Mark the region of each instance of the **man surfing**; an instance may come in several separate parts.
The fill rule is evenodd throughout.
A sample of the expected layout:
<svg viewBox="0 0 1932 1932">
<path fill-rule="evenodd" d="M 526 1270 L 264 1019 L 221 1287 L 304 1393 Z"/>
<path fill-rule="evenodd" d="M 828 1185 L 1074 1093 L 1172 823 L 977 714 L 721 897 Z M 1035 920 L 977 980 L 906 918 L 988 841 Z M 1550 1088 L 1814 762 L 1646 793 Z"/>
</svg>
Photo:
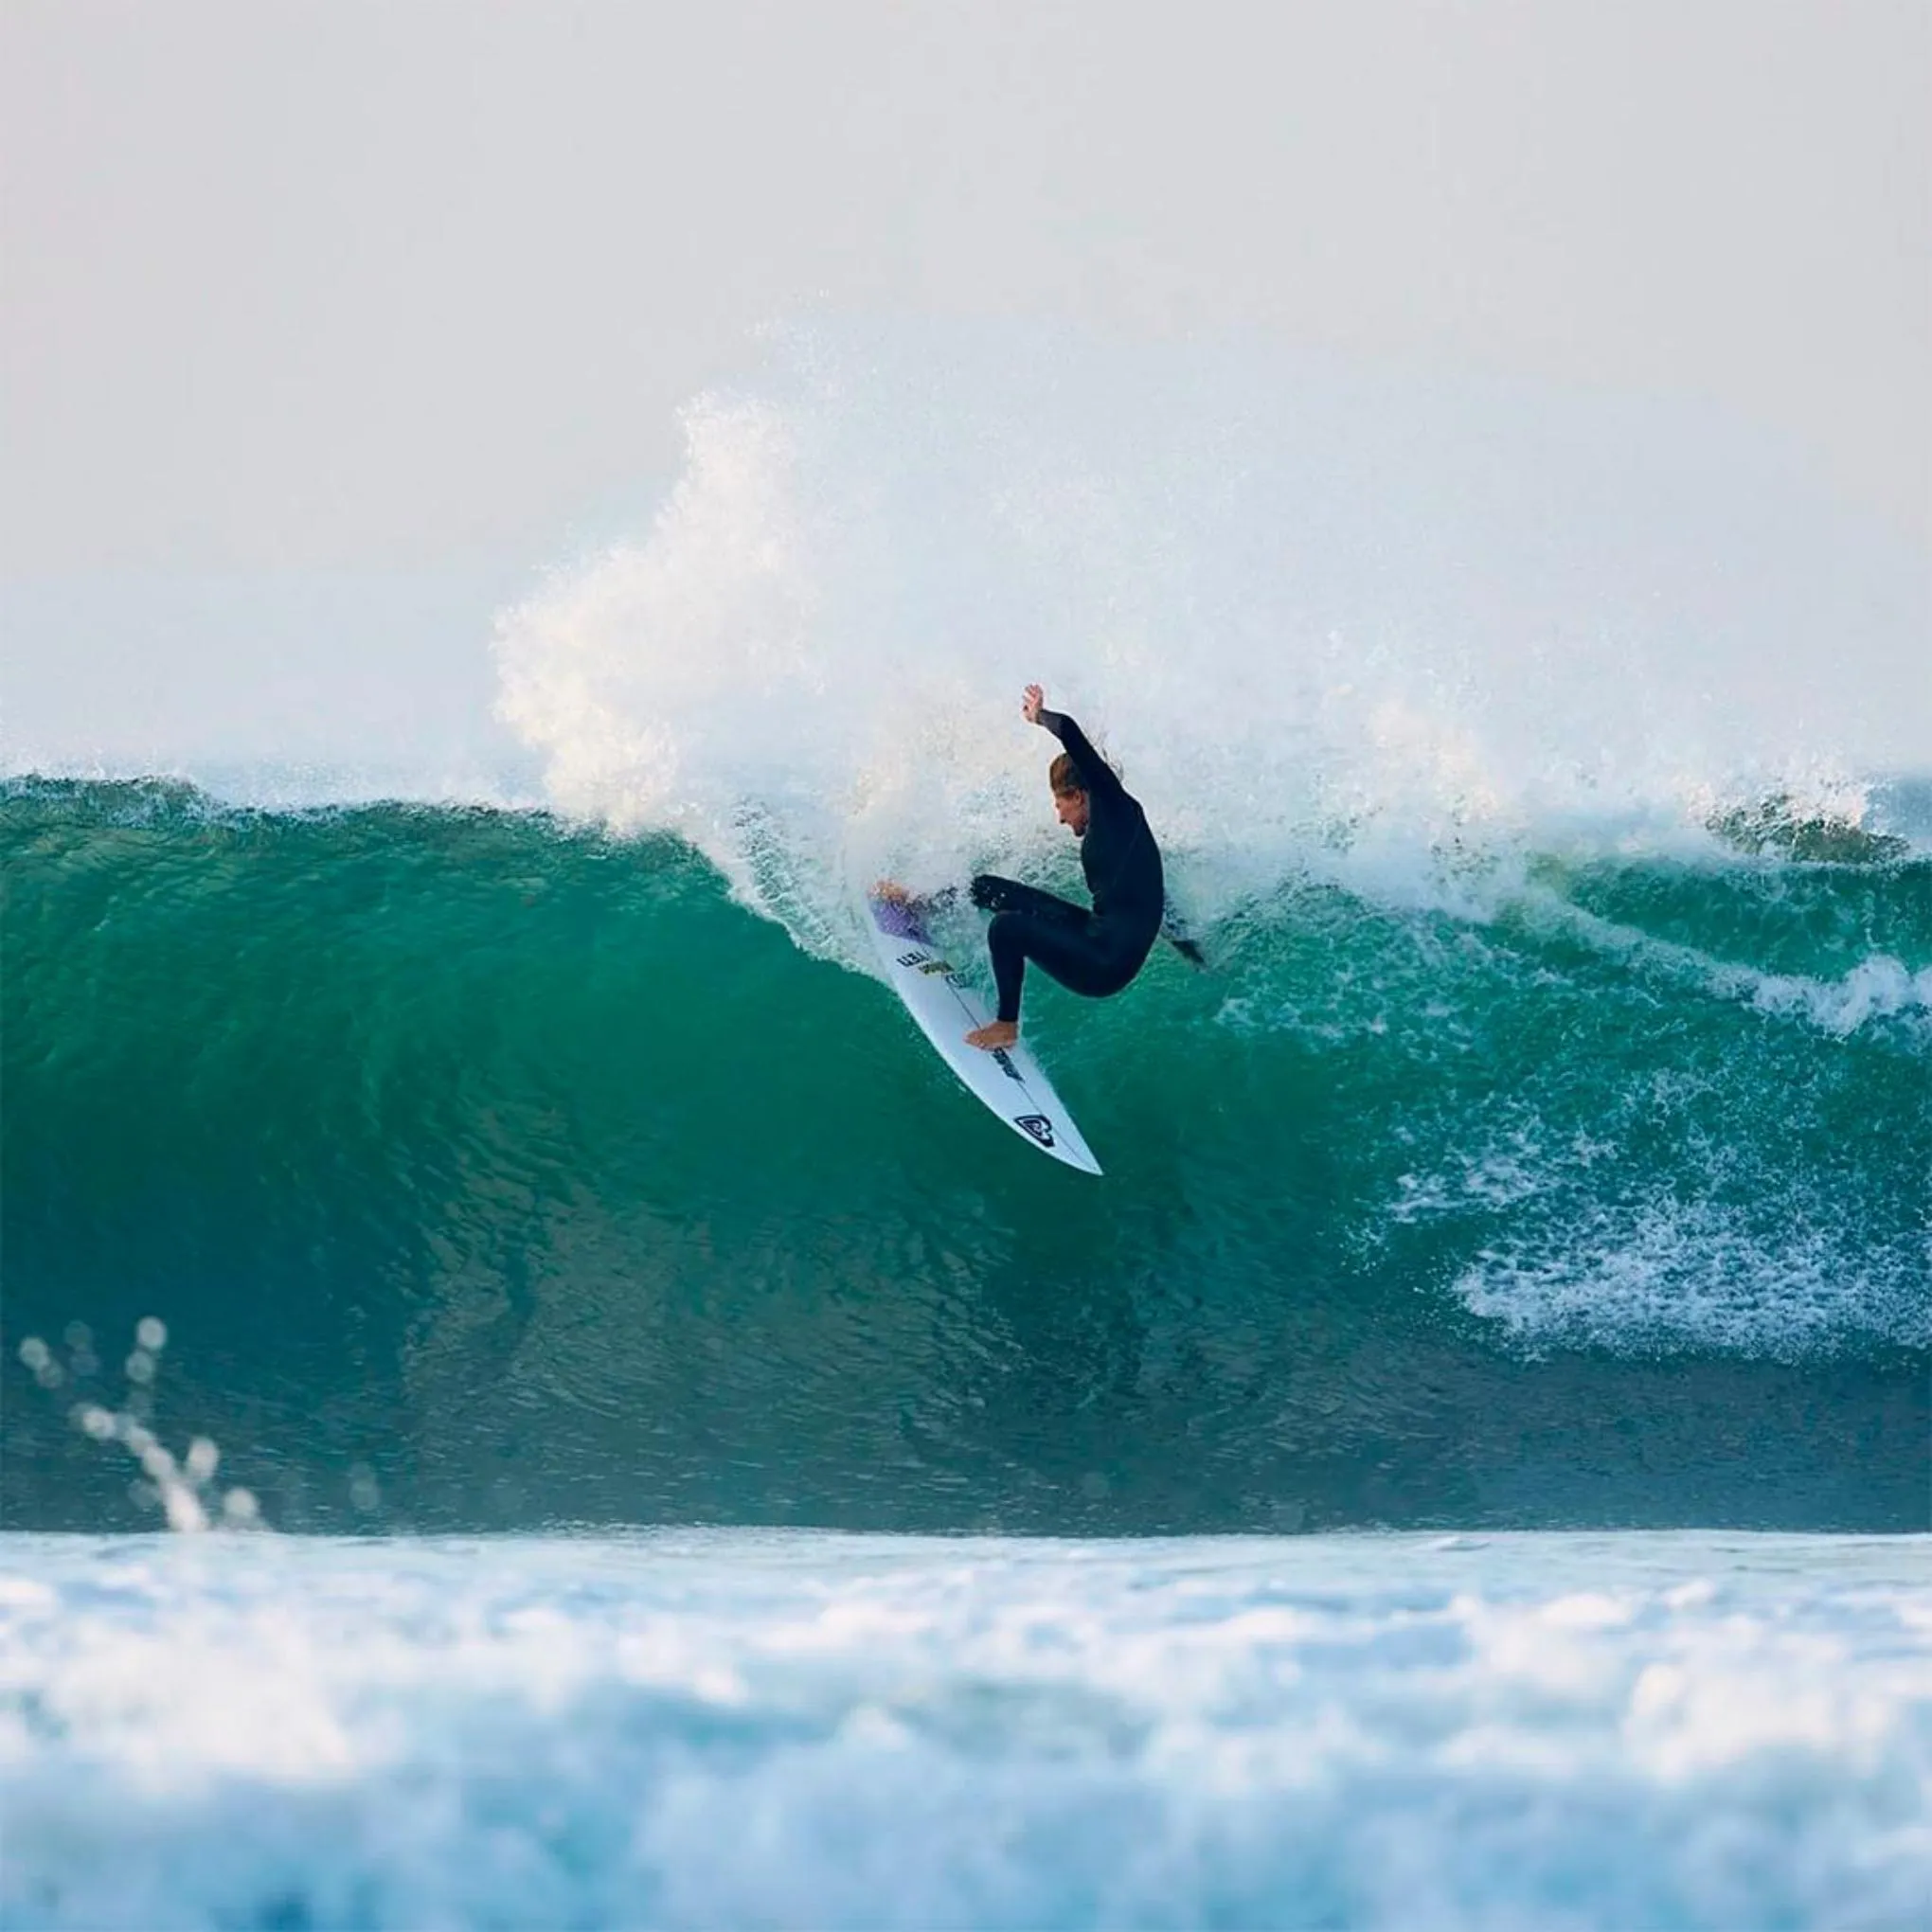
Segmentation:
<svg viewBox="0 0 1932 1932">
<path fill-rule="evenodd" d="M 1161 855 L 1142 810 L 1069 716 L 1045 709 L 1043 688 L 1031 684 L 1023 694 L 1023 717 L 1051 733 L 1064 746 L 1048 772 L 1057 816 L 1082 842 L 1082 863 L 1093 903 L 1091 910 L 1014 881 L 985 874 L 974 878 L 969 893 L 975 905 L 994 912 L 987 937 L 999 1001 L 995 1020 L 964 1035 L 967 1044 L 991 1051 L 1016 1044 L 1024 973 L 1029 958 L 1066 989 L 1096 998 L 1118 993 L 1137 975 L 1167 918 Z M 1195 965 L 1203 964 L 1198 947 L 1175 933 L 1172 941 Z M 903 889 L 882 882 L 881 896 L 904 900 Z"/>
</svg>

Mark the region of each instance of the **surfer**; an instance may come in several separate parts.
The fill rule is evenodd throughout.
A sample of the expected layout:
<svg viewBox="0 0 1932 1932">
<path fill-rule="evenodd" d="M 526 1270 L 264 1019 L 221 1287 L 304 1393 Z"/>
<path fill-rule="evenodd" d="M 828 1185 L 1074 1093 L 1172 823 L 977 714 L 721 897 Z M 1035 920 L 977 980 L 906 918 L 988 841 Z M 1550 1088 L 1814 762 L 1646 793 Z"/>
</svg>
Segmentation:
<svg viewBox="0 0 1932 1932">
<path fill-rule="evenodd" d="M 1118 993 L 1136 976 L 1163 926 L 1166 913 L 1161 854 L 1142 810 L 1070 716 L 1045 708 L 1043 689 L 1036 683 L 1023 693 L 1023 717 L 1056 737 L 1063 748 L 1048 772 L 1057 816 L 1082 843 L 1082 865 L 1093 903 L 1090 910 L 1044 891 L 991 874 L 977 875 L 969 887 L 973 903 L 994 914 L 987 935 L 999 1003 L 994 1021 L 965 1035 L 967 1044 L 993 1051 L 1017 1042 L 1023 976 L 1029 959 L 1075 993 L 1098 997 Z M 1201 957 L 1191 941 L 1173 935 L 1176 946 L 1197 965 Z"/>
</svg>

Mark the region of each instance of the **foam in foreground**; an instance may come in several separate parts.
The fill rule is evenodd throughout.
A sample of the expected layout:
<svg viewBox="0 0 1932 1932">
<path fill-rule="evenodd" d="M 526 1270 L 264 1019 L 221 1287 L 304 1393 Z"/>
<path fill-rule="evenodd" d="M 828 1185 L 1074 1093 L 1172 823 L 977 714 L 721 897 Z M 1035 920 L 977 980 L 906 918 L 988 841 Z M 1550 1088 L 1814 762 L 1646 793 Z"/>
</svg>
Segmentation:
<svg viewBox="0 0 1932 1932">
<path fill-rule="evenodd" d="M 1925 1540 L 1679 1535 L 1374 1536 L 1079 1543 L 678 1532 L 621 1539 L 362 1543 L 259 1537 L 8 1539 L 0 1594 L 0 1811 L 9 1822 L 0 1916 L 9 1926 L 707 1924 L 1895 1925 L 1920 1922 L 1932 1886 L 1932 1547 Z"/>
</svg>

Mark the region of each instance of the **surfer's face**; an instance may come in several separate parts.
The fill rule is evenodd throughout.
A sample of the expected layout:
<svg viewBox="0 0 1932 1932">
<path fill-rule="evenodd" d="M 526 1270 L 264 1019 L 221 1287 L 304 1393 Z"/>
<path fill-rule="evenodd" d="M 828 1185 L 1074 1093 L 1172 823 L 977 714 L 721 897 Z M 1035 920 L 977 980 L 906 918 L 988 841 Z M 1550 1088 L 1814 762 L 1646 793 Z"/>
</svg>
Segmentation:
<svg viewBox="0 0 1932 1932">
<path fill-rule="evenodd" d="M 1056 814 L 1061 823 L 1066 826 L 1079 837 L 1087 830 L 1089 803 L 1087 794 L 1083 791 L 1071 792 L 1057 792 L 1053 794 Z"/>
</svg>

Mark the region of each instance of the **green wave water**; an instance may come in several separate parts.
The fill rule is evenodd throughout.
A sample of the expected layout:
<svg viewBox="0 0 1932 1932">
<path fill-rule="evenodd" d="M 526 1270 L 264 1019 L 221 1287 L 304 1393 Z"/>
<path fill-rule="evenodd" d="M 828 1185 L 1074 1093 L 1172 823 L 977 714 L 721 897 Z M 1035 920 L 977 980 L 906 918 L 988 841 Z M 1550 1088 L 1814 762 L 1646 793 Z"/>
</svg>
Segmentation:
<svg viewBox="0 0 1932 1932">
<path fill-rule="evenodd" d="M 743 909 L 690 847 L 581 832 L 540 814 L 375 805 L 325 812 L 242 812 L 166 784 L 14 781 L 4 790 L 4 1252 L 7 1348 L 80 1324 L 40 1389 L 9 1359 L 0 1494 L 9 1526 L 108 1528 L 147 1522 L 119 1463 L 71 1425 L 76 1399 L 120 1401 L 123 1339 L 150 1314 L 171 1331 L 152 1413 L 165 1435 L 210 1434 L 279 1526 L 446 1529 L 691 1520 L 1064 1533 L 1429 1524 L 1926 1529 L 1932 1354 L 1932 862 L 1908 852 L 1818 864 L 1771 847 L 1751 857 L 1530 859 L 1454 908 L 1383 903 L 1313 872 L 1243 903 L 1206 931 L 1208 973 L 1164 955 L 1115 1002 L 1031 992 L 1029 1029 L 1108 1172 L 1096 1183 L 1038 1157 L 962 1094 L 885 990 Z"/>
</svg>

